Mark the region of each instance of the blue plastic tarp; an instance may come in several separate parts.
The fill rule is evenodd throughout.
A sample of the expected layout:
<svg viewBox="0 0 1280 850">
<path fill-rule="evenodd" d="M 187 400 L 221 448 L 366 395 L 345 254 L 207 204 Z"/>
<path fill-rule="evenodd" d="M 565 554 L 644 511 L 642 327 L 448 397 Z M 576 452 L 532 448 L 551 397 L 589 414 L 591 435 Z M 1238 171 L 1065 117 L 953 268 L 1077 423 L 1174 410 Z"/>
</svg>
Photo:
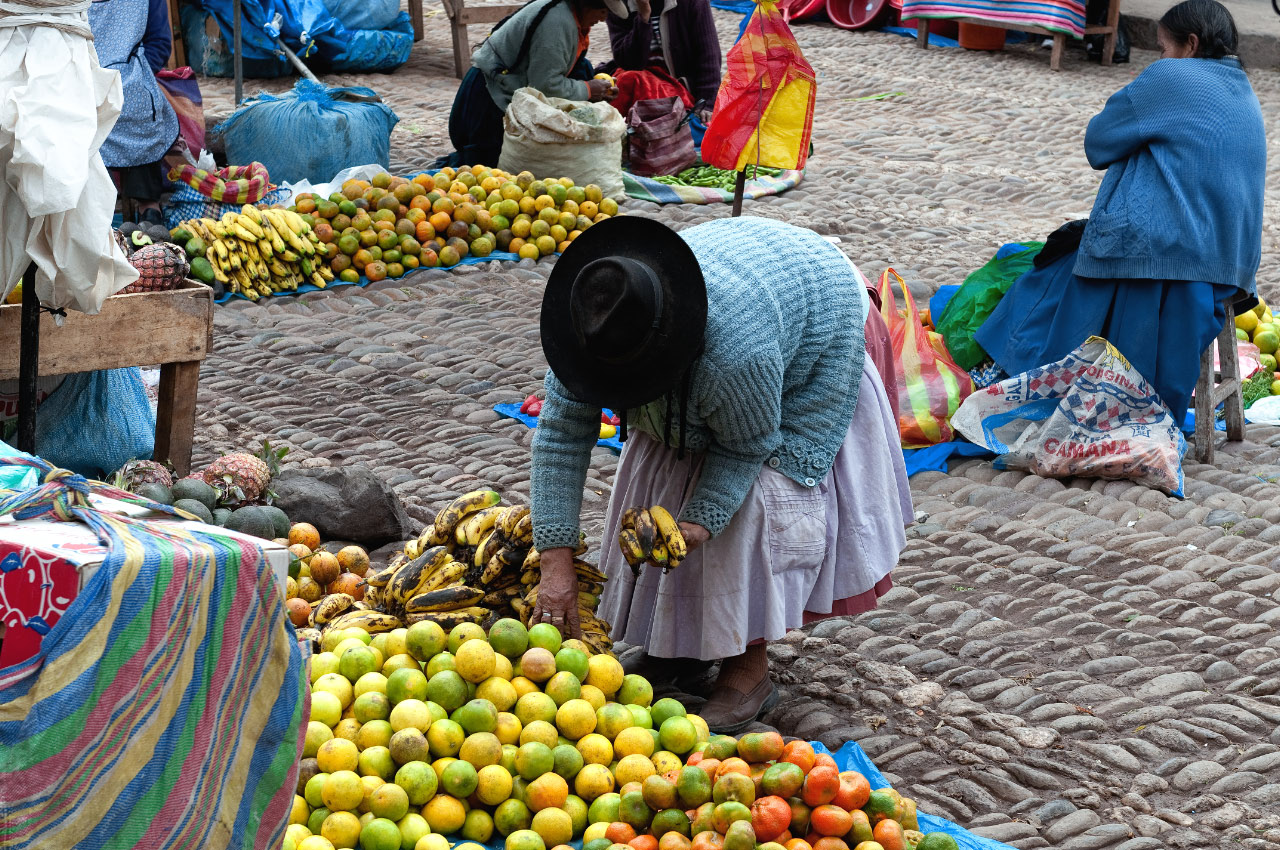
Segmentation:
<svg viewBox="0 0 1280 850">
<path fill-rule="evenodd" d="M 532 429 L 537 427 L 537 417 L 531 416 L 520 411 L 521 404 L 504 404 L 494 405 L 493 409 L 501 416 L 514 419 Z M 602 438 L 597 441 L 597 446 L 608 448 L 618 453 L 622 450 L 622 442 L 615 436 L 610 438 Z M 613 416 L 612 411 L 605 409 L 603 414 Z"/>
<path fill-rule="evenodd" d="M 990 458 L 995 457 L 994 453 L 984 447 L 962 440 L 955 440 L 920 449 L 903 450 L 905 464 L 908 477 L 923 471 L 938 471 L 947 473 L 950 459 L 967 457 Z"/>
</svg>

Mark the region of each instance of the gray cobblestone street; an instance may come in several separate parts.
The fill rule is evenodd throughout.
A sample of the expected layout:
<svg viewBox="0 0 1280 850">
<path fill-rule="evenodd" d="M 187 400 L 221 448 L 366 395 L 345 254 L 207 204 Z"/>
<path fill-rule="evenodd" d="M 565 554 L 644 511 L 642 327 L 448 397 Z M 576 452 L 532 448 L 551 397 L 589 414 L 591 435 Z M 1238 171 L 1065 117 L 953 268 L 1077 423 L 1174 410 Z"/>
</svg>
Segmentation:
<svg viewBox="0 0 1280 850">
<path fill-rule="evenodd" d="M 1214 467 L 1187 461 L 1184 501 L 1124 482 L 1047 480 L 973 461 L 911 479 L 919 521 L 878 611 L 796 631 L 770 651 L 785 700 L 765 719 L 784 732 L 829 744 L 857 739 L 899 788 L 923 807 L 1020 848 L 1280 847 L 1280 484 L 1280 429 L 1251 427 L 1246 442 L 1221 449 Z M 413 519 L 425 522 L 447 498 L 487 483 L 514 501 L 528 499 L 530 431 L 490 410 L 540 389 L 545 367 L 536 326 L 548 262 L 525 261 L 421 272 L 399 281 L 218 308 L 215 351 L 201 373 L 197 460 L 269 440 L 291 448 L 290 461 L 311 467 L 366 462 L 395 487 Z M 1102 68 L 1070 50 L 1061 73 L 1049 71 L 1048 50 L 1021 45 L 999 54 L 916 47 L 901 37 L 797 24 L 796 37 L 819 76 L 815 153 L 803 184 L 780 197 L 747 203 L 747 213 L 777 218 L 832 236 L 870 278 L 892 265 L 923 297 L 985 263 L 1003 242 L 1042 238 L 1067 219 L 1087 216 L 1100 176 L 1086 164 L 1082 146 L 1086 122 L 1155 55 L 1135 49 L 1133 64 Z M 419 169 L 447 148 L 446 119 L 456 84 L 443 13 L 436 12 L 410 64 L 392 76 L 330 77 L 328 83 L 369 85 L 383 95 L 402 119 L 392 142 L 393 172 Z M 1263 295 L 1280 299 L 1277 165 L 1272 157 L 1260 284 Z M 585 493 L 586 531 L 597 541 L 617 458 L 597 449 Z M 730 213 L 726 205 L 662 207 L 630 201 L 623 210 L 683 227 Z M 1280 139 L 1280 74 L 1252 73 L 1271 137 Z M 224 116 L 231 108 L 230 80 L 202 80 L 207 111 Z M 725 47 L 737 32 L 738 16 L 715 12 Z M 286 89 L 292 81 L 249 81 L 247 91 Z M 602 58 L 608 41 L 599 27 L 592 51 Z M 886 92 L 902 94 L 875 102 L 856 98 Z"/>
</svg>

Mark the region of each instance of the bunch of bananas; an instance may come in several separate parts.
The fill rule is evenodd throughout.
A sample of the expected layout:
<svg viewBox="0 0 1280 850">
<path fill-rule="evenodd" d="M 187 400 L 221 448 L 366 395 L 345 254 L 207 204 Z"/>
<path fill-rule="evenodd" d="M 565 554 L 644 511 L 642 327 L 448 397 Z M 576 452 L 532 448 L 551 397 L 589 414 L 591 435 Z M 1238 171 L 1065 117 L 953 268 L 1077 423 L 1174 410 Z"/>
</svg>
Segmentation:
<svg viewBox="0 0 1280 850">
<path fill-rule="evenodd" d="M 579 622 L 583 635 L 583 642 L 595 652 L 609 654 L 612 650 L 613 642 L 610 636 L 611 625 L 596 615 L 607 577 L 593 565 L 581 559 L 587 548 L 584 540 L 580 540 L 573 562 L 577 581 L 577 603 Z M 541 576 L 541 556 L 537 549 L 531 549 L 521 567 L 520 584 L 524 591 L 523 596 L 512 598 L 510 605 L 524 624 L 529 625 L 532 612 L 537 607 L 538 587 Z"/>
<path fill-rule="evenodd" d="M 212 267 L 215 279 L 251 300 L 278 292 L 296 290 L 300 284 L 310 283 L 322 289 L 335 278 L 334 273 L 317 253 L 318 237 L 299 214 L 281 209 L 261 209 L 246 203 L 239 213 L 227 212 L 218 220 L 202 218 L 185 221 L 180 226 L 203 239 L 206 245 L 205 255 Z"/>
<path fill-rule="evenodd" d="M 515 616 L 527 625 L 536 602 L 540 560 L 533 543 L 532 520 L 528 506 L 503 506 L 498 492 L 486 489 L 467 493 L 446 506 L 416 540 L 411 540 L 386 568 L 366 576 L 366 603 L 372 608 L 410 624 L 430 619 L 448 630 L 464 621 L 488 625 L 502 617 Z M 596 652 L 610 651 L 609 625 L 595 616 L 605 579 L 595 566 L 574 557 L 579 580 L 579 611 L 585 643 Z M 576 557 L 587 553 L 584 540 L 578 547 Z"/>
<path fill-rule="evenodd" d="M 623 555 L 636 577 L 640 575 L 642 565 L 646 563 L 663 569 L 664 574 L 677 567 L 687 555 L 687 545 L 673 516 L 663 506 L 655 505 L 649 508 L 635 507 L 627 509 L 623 514 L 618 540 Z"/>
</svg>

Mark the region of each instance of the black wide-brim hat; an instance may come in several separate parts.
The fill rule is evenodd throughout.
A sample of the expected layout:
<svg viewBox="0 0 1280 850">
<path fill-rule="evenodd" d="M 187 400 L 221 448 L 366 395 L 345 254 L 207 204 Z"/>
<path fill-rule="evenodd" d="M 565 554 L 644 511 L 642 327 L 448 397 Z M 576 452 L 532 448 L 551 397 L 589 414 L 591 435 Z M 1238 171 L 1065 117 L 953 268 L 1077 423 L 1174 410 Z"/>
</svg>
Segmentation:
<svg viewBox="0 0 1280 850">
<path fill-rule="evenodd" d="M 659 222 L 636 216 L 616 216 L 592 226 L 571 243 L 555 264 L 545 289 L 540 324 L 543 350 L 551 370 L 572 395 L 582 402 L 622 411 L 652 402 L 674 387 L 702 349 L 707 315 L 706 283 L 694 252 L 678 234 Z"/>
</svg>

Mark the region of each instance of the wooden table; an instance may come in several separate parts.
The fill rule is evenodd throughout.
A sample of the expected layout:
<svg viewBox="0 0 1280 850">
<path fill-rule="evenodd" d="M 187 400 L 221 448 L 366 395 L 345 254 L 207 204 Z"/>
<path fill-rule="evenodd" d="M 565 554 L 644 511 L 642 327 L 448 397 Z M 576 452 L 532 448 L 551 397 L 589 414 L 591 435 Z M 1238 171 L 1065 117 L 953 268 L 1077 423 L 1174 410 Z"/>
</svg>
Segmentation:
<svg viewBox="0 0 1280 850">
<path fill-rule="evenodd" d="M 451 28 L 456 76 L 461 79 L 470 67 L 472 52 L 467 33 L 468 26 L 474 24 L 494 24 L 524 7 L 522 3 L 481 4 L 468 6 L 464 0 L 442 0 Z M 419 32 L 422 20 L 421 7 L 422 0 L 409 0 L 410 12 L 415 22 L 415 33 Z M 420 10 L 416 13 L 412 10 L 415 2 Z"/>
<path fill-rule="evenodd" d="M 1053 38 L 1053 45 L 1050 60 L 1051 71 L 1059 71 L 1068 35 L 1037 26 L 1019 23 L 1015 24 L 974 17 L 953 17 L 947 16 L 945 20 L 1042 35 Z M 1111 65 L 1117 37 L 1121 0 L 1110 0 L 1108 9 L 1107 24 L 1101 25 L 1085 26 L 1084 35 L 1102 34 L 1106 36 L 1102 50 L 1101 65 Z M 915 14 L 917 21 L 917 44 L 922 49 L 927 49 L 929 41 L 929 23 L 931 19 Z"/>
<path fill-rule="evenodd" d="M 213 291 L 205 285 L 189 280 L 175 290 L 112 296 L 105 301 L 99 314 L 91 316 L 69 310 L 60 328 L 51 314 L 41 314 L 38 370 L 42 377 L 138 366 L 161 365 L 154 459 L 171 461 L 179 478 L 190 472 L 200 362 L 212 351 Z M 0 380 L 18 379 L 21 305 L 0 305 L 0 346 L 14 355 L 0 362 Z"/>
</svg>

